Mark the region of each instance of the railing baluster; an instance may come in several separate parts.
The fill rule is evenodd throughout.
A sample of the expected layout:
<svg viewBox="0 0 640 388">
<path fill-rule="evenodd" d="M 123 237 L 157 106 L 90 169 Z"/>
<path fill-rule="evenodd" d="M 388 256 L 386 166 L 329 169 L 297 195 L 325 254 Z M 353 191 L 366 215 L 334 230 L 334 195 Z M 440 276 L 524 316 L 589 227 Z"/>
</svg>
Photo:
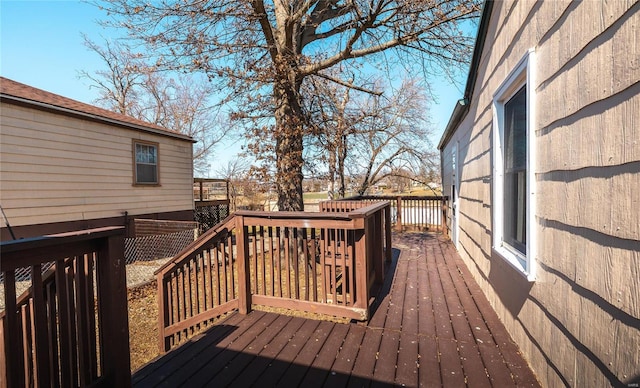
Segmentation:
<svg viewBox="0 0 640 388">
<path fill-rule="evenodd" d="M 311 227 L 311 238 L 312 250 L 311 248 L 312 254 L 311 259 L 312 273 L 313 301 L 316 302 L 318 301 L 318 284 L 317 280 L 318 274 L 316 258 L 318 255 L 318 247 L 316 237 L 316 229 Z"/>
<path fill-rule="evenodd" d="M 221 267 L 222 271 L 221 276 L 222 287 L 221 296 L 222 296 L 221 303 L 225 303 L 229 301 L 229 291 L 227 275 L 227 267 L 228 263 L 231 259 L 230 252 L 228 256 L 225 242 L 220 242 L 221 252 Z"/>
<path fill-rule="evenodd" d="M 268 227 L 269 248 L 270 266 L 270 291 L 269 296 L 275 296 L 275 253 L 273 245 L 274 241 L 273 240 L 273 227 Z"/>
<path fill-rule="evenodd" d="M 341 268 L 342 276 L 341 282 L 342 284 L 342 305 L 348 305 L 348 299 L 347 301 L 348 293 L 348 285 L 347 246 L 347 230 L 345 229 L 339 230 L 341 247 L 340 253 L 341 257 L 342 270 Z"/>
<path fill-rule="evenodd" d="M 247 229 L 248 237 L 247 241 L 251 243 L 251 247 L 252 251 L 248 253 L 252 259 L 251 262 L 251 269 L 247 269 L 252 273 L 251 290 L 252 293 L 258 293 L 258 275 L 259 271 L 258 267 L 257 246 L 257 232 L 256 225 Z"/>
<path fill-rule="evenodd" d="M 202 252 L 203 264 L 203 296 L 203 308 L 202 312 L 204 312 L 211 308 L 213 308 L 214 304 L 212 300 L 212 284 L 211 280 L 212 270 L 210 253 L 210 249 L 206 249 Z"/>
<path fill-rule="evenodd" d="M 299 255 L 299 241 L 298 228 L 292 228 L 293 232 L 293 238 L 292 257 L 291 257 L 293 268 L 293 272 L 294 282 L 293 280 L 294 298 L 299 299 L 300 292 L 299 291 L 300 286 Z"/>
<path fill-rule="evenodd" d="M 302 232 L 303 251 L 303 255 L 304 277 L 304 290 L 305 288 L 304 296 L 304 300 L 308 301 L 310 293 L 309 286 L 310 288 L 309 281 L 309 267 L 310 263 L 309 246 L 309 242 L 307 236 L 307 230 L 308 229 L 304 228 L 300 231 Z"/>
<path fill-rule="evenodd" d="M 327 276 L 326 261 L 328 238 L 328 230 L 324 228 L 320 230 L 321 235 L 320 237 L 321 241 L 320 246 L 320 265 L 321 279 L 322 289 L 321 287 L 322 295 L 321 302 L 327 302 L 327 296 L 328 292 L 327 287 Z"/>
<path fill-rule="evenodd" d="M 221 292 L 222 286 L 221 288 L 220 273 L 220 266 L 219 241 L 215 246 L 211 248 L 213 252 L 213 267 L 215 283 L 212 287 L 215 287 L 215 294 L 214 292 L 215 300 L 215 305 L 220 305 L 223 303 L 221 297 Z"/>
<path fill-rule="evenodd" d="M 266 258 L 265 243 L 265 238 L 264 227 L 260 225 L 259 229 L 260 245 L 260 262 L 262 263 L 261 268 L 262 285 L 261 289 L 264 296 L 267 292 L 266 264 L 267 262 Z"/>
<path fill-rule="evenodd" d="M 285 226 L 284 231 L 284 254 L 286 273 L 286 292 L 287 290 L 286 297 L 291 298 L 292 291 L 291 288 L 291 259 L 290 236 L 290 228 Z"/>
<path fill-rule="evenodd" d="M 333 244 L 331 248 L 331 260 L 330 279 L 331 287 L 332 303 L 337 305 L 337 278 L 336 267 L 337 261 L 338 235 L 338 229 L 333 228 L 332 231 L 333 237 L 333 241 L 332 239 Z"/>
</svg>

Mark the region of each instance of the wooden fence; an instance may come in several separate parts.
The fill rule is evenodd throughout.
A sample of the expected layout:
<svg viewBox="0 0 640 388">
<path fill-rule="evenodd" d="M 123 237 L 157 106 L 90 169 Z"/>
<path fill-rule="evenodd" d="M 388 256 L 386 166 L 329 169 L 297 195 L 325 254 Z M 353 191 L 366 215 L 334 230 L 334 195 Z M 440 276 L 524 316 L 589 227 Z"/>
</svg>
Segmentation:
<svg viewBox="0 0 640 388">
<path fill-rule="evenodd" d="M 359 203 L 368 203 L 378 201 L 389 201 L 391 204 L 391 220 L 392 224 L 397 231 L 413 230 L 430 231 L 435 231 L 444 233 L 448 233 L 446 210 L 448 200 L 448 196 L 357 196 L 338 201 L 336 202 Z"/>
<path fill-rule="evenodd" d="M 0 386 L 13 387 L 83 386 L 126 387 L 131 386 L 124 253 L 124 227 L 104 228 L 5 242 L 0 245 L 1 251 L 0 271 L 3 280 L 5 309 L 0 315 Z M 16 284 L 15 271 L 23 267 L 30 267 L 30 280 L 21 296 L 16 291 L 23 284 Z M 43 263 L 55 263 L 43 273 Z"/>
<path fill-rule="evenodd" d="M 389 202 L 378 202 L 343 213 L 325 211 L 320 213 L 288 212 L 259 212 L 239 211 L 214 228 L 208 231 L 176 257 L 156 272 L 159 298 L 159 346 L 162 352 L 168 350 L 214 322 L 220 315 L 236 310 L 245 314 L 255 305 L 289 309 L 361 320 L 369 319 L 369 301 L 373 284 L 383 282 L 384 260 L 391 261 L 390 226 L 389 220 L 390 206 Z"/>
</svg>

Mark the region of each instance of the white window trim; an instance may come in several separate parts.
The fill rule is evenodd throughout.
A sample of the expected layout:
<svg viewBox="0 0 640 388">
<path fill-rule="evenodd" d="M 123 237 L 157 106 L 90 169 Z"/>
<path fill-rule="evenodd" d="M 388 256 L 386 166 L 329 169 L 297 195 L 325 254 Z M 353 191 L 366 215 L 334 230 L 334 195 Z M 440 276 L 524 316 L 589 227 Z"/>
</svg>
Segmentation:
<svg viewBox="0 0 640 388">
<path fill-rule="evenodd" d="M 493 251 L 503 258 L 529 281 L 535 281 L 536 275 L 536 250 L 537 244 L 535 222 L 536 206 L 535 195 L 536 190 L 535 179 L 535 119 L 535 70 L 536 66 L 534 48 L 529 50 L 493 95 L 493 148 L 493 223 Z M 526 239 L 526 256 L 507 244 L 503 243 L 504 221 L 504 173 L 502 140 L 504 135 L 504 104 L 526 84 L 527 86 L 527 189 L 527 199 L 526 220 L 527 226 Z"/>
</svg>

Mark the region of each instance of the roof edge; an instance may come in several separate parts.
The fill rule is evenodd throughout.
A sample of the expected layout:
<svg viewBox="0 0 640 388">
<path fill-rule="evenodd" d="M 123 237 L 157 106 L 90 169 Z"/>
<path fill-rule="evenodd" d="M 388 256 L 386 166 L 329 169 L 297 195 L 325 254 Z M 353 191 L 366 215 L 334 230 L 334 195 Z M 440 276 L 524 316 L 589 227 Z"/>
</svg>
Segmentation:
<svg viewBox="0 0 640 388">
<path fill-rule="evenodd" d="M 2 100 L 19 105 L 31 106 L 39 109 L 52 111 L 66 115 L 79 117 L 90 120 L 118 126 L 130 129 L 182 140 L 189 141 L 193 143 L 198 142 L 190 136 L 144 126 L 109 118 L 95 114 L 75 110 L 67 108 L 44 102 L 41 102 L 21 97 L 15 96 L 9 94 L 1 93 L 0 96 Z"/>
<path fill-rule="evenodd" d="M 143 120 L 72 99 L 7 78 L 0 75 L 0 100 L 5 103 L 12 104 L 55 113 L 121 127 L 126 129 L 158 135 L 191 142 L 196 142 L 193 137 Z"/>
<path fill-rule="evenodd" d="M 463 98 L 458 100 L 442 136 L 437 148 L 441 151 L 448 142 L 460 123 L 464 118 L 468 112 L 476 82 L 477 76 L 477 72 L 485 42 L 494 1 L 492 0 L 485 0 L 477 35 L 476 40 L 466 84 Z"/>
</svg>

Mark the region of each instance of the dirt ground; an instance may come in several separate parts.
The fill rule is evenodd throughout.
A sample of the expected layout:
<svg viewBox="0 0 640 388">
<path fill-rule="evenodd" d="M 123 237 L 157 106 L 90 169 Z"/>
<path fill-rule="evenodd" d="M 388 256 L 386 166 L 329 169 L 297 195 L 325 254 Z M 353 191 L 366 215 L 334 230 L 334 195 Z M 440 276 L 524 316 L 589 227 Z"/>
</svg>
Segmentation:
<svg viewBox="0 0 640 388">
<path fill-rule="evenodd" d="M 158 310 L 156 296 L 156 282 L 154 281 L 148 284 L 128 289 L 128 296 L 129 332 L 129 337 L 131 360 L 131 371 L 136 370 L 160 354 L 158 347 Z"/>
</svg>

